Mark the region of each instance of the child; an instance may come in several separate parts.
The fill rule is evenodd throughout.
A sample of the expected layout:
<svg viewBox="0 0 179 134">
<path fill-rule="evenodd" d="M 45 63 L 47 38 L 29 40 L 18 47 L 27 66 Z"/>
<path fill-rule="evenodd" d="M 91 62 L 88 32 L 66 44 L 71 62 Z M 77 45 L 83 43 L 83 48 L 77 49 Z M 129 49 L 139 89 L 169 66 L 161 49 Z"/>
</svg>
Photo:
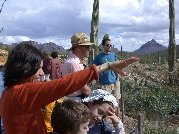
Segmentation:
<svg viewBox="0 0 179 134">
<path fill-rule="evenodd" d="M 119 118 L 115 115 L 115 111 L 114 108 L 117 109 L 118 103 L 117 104 L 117 99 L 110 93 L 106 91 L 101 89 L 96 89 L 98 90 L 93 90 L 92 94 L 91 94 L 87 97 L 83 99 L 83 102 L 87 105 L 91 112 L 91 116 L 89 130 L 88 134 L 125 134 L 123 126 L 123 124 Z"/>
<path fill-rule="evenodd" d="M 44 119 L 48 134 L 52 134 L 53 130 L 53 129 L 51 125 L 51 116 L 53 109 L 54 108 L 56 104 L 61 103 L 63 102 L 63 98 L 59 99 L 58 100 L 51 103 L 47 105 L 40 110 L 42 110 L 42 114 Z"/>
<path fill-rule="evenodd" d="M 90 118 L 90 112 L 87 106 L 86 106 L 82 103 L 76 101 L 70 100 L 64 100 L 60 105 L 60 103 L 55 106 L 52 113 L 51 120 L 51 124 L 53 128 L 54 133 L 57 134 L 87 134 L 87 133 L 89 129 L 88 127 Z"/>
</svg>

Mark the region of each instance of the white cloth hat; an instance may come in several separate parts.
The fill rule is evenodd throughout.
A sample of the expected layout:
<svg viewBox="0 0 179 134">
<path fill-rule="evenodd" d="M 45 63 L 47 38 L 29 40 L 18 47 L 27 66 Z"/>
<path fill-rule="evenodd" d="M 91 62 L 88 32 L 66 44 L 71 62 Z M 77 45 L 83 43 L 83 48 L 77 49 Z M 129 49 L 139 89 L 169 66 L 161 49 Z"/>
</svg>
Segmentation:
<svg viewBox="0 0 179 134">
<path fill-rule="evenodd" d="M 91 104 L 94 100 L 98 100 L 103 99 L 103 101 L 107 101 L 112 103 L 115 109 L 116 107 L 117 109 L 118 105 L 117 100 L 112 94 L 107 91 L 100 89 L 95 89 L 97 90 L 93 90 L 91 94 L 87 97 L 86 96 L 83 100 L 82 98 L 82 102 L 87 102 L 85 103 L 91 102 Z"/>
</svg>

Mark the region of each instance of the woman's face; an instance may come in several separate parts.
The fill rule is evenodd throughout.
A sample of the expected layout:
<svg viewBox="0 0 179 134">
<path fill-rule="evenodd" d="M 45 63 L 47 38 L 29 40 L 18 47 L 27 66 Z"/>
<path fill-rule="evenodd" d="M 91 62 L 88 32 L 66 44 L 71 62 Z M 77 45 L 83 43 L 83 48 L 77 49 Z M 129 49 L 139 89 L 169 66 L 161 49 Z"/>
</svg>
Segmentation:
<svg viewBox="0 0 179 134">
<path fill-rule="evenodd" d="M 104 103 L 100 105 L 96 104 L 95 105 L 91 104 L 88 105 L 90 112 L 91 110 L 91 115 L 90 124 L 98 123 L 99 122 L 105 117 L 106 117 L 106 116 L 108 112 L 107 112 L 111 106 L 111 105 L 107 103 Z"/>
<path fill-rule="evenodd" d="M 89 126 L 88 128 L 89 122 L 90 120 L 87 121 L 87 122 L 80 124 L 80 128 L 77 134 L 87 134 L 88 130 L 89 132 Z"/>
<path fill-rule="evenodd" d="M 42 79 L 41 78 L 44 74 L 43 70 L 42 69 L 43 65 L 43 61 L 41 61 L 40 67 L 37 72 L 37 73 L 30 77 L 30 82 L 38 82 Z"/>
</svg>

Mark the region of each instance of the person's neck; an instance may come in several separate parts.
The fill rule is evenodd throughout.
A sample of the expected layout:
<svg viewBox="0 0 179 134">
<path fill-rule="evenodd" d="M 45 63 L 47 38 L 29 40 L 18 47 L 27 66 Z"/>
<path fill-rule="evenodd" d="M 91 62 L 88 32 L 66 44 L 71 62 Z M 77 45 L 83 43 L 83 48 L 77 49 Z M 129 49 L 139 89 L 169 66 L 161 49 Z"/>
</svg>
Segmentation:
<svg viewBox="0 0 179 134">
<path fill-rule="evenodd" d="M 109 54 L 111 52 L 109 51 L 104 51 L 106 50 L 102 51 L 106 54 Z"/>
<path fill-rule="evenodd" d="M 74 51 L 73 54 L 74 54 L 79 58 L 81 65 L 83 62 L 83 56 L 80 56 L 82 55 L 78 52 Z"/>
<path fill-rule="evenodd" d="M 17 85 L 27 83 L 33 83 L 33 81 L 29 78 L 25 78 L 27 79 L 22 79 L 21 81 L 17 82 Z"/>
</svg>

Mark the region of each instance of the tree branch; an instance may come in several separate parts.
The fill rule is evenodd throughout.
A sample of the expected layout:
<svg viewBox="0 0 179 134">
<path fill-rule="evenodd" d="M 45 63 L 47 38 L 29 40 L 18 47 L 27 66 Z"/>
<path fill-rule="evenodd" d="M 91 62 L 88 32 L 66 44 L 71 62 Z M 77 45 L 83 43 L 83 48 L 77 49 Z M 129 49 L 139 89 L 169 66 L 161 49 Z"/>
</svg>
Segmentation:
<svg viewBox="0 0 179 134">
<path fill-rule="evenodd" d="M 5 1 L 3 2 L 1 7 L 0 12 L 1 13 L 4 5 L 6 1 L 7 0 L 3 0 Z"/>
<path fill-rule="evenodd" d="M 1 13 L 4 5 L 6 1 L 7 0 L 4 0 L 4 1 L 1 6 L 0 13 Z M 4 27 L 2 27 L 0 31 L 0 33 L 3 31 Z"/>
<path fill-rule="evenodd" d="M 1 28 L 0 33 L 3 31 L 4 28 L 5 27 Z"/>
</svg>

